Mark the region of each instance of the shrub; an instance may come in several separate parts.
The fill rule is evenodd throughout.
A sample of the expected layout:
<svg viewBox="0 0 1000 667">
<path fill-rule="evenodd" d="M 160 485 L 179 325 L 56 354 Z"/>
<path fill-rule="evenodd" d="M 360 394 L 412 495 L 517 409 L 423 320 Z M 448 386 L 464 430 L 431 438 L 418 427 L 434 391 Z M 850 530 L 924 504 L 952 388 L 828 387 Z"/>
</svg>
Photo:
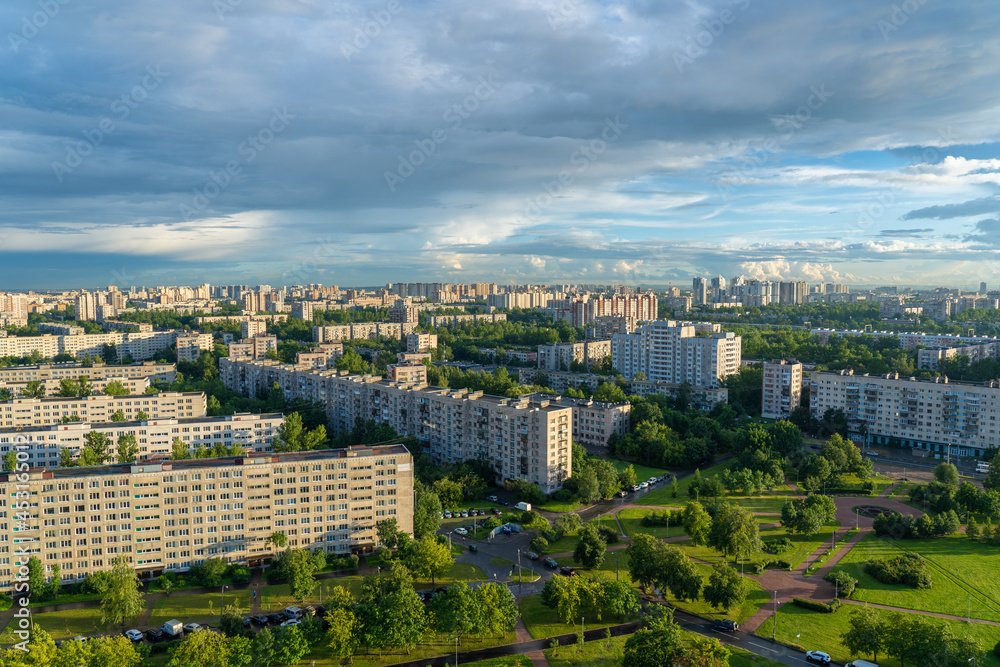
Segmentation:
<svg viewBox="0 0 1000 667">
<path fill-rule="evenodd" d="M 600 526 L 598 529 L 598 533 L 602 536 L 607 544 L 613 544 L 619 542 L 619 534 L 613 529 L 606 526 Z"/>
<path fill-rule="evenodd" d="M 873 559 L 865 564 L 865 572 L 882 583 L 889 584 L 903 584 L 915 588 L 932 588 L 932 578 L 924 560 L 917 554 L 909 552 L 899 556 Z"/>
<path fill-rule="evenodd" d="M 549 541 L 544 537 L 540 535 L 536 535 L 532 540 L 529 546 L 532 551 L 539 553 L 543 553 L 547 549 L 549 545 Z"/>
<path fill-rule="evenodd" d="M 773 538 L 763 542 L 764 546 L 763 551 L 768 554 L 777 555 L 789 550 L 793 547 L 793 543 L 791 539 L 787 537 L 783 537 L 779 538 Z"/>
<path fill-rule="evenodd" d="M 829 609 L 829 613 L 835 613 L 842 605 L 841 599 L 835 599 L 828 604 Z"/>
<path fill-rule="evenodd" d="M 234 584 L 242 584 L 249 583 L 251 576 L 250 568 L 240 565 L 230 565 L 228 573 Z"/>
<path fill-rule="evenodd" d="M 793 604 L 802 608 L 823 613 L 833 613 L 841 605 L 833 605 L 812 600 L 800 598 L 793 598 Z"/>
<path fill-rule="evenodd" d="M 846 598 L 850 598 L 855 590 L 857 583 L 857 579 L 844 571 L 840 570 L 830 572 L 824 576 L 824 580 L 839 587 L 840 596 Z"/>
<path fill-rule="evenodd" d="M 994 655 L 1000 657 L 1000 642 L 999 642 L 994 646 L 993 651 Z"/>
<path fill-rule="evenodd" d="M 669 525 L 669 523 L 673 518 L 675 526 L 680 524 L 679 519 L 674 519 L 669 509 L 661 512 L 652 512 L 642 517 L 641 521 L 641 525 L 649 527 L 657 526 L 656 527 Z"/>
</svg>

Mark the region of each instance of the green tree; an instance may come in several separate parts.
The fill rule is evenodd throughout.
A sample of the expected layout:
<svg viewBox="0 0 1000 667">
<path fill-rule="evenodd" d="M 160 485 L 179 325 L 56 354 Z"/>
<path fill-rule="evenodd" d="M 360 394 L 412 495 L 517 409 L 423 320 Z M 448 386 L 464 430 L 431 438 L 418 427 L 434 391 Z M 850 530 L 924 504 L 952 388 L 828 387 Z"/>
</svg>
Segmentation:
<svg viewBox="0 0 1000 667">
<path fill-rule="evenodd" d="M 144 411 L 140 410 L 140 411 L 136 413 L 135 418 L 136 421 L 147 421 L 149 418 L 148 414 Z"/>
<path fill-rule="evenodd" d="M 481 615 L 481 628 L 482 634 L 497 637 L 501 636 L 515 628 L 519 614 L 518 607 L 513 595 L 506 586 L 496 583 L 486 583 L 476 588 L 474 592 L 478 599 L 478 608 Z"/>
<path fill-rule="evenodd" d="M 109 396 L 127 396 L 131 393 L 128 388 L 125 387 L 121 381 L 113 380 L 105 386 L 102 393 Z"/>
<path fill-rule="evenodd" d="M 578 514 L 574 513 L 560 514 L 554 521 L 553 526 L 554 530 L 561 535 L 576 535 L 583 525 L 581 518 Z"/>
<path fill-rule="evenodd" d="M 297 665 L 309 650 L 309 646 L 299 626 L 278 626 L 273 630 L 275 651 L 274 656 L 275 662 L 280 665 Z"/>
<path fill-rule="evenodd" d="M 282 555 L 285 566 L 285 570 L 289 583 L 292 597 L 301 602 L 312 593 L 316 585 L 313 575 L 317 572 L 316 562 L 308 551 L 301 549 L 293 549 Z"/>
<path fill-rule="evenodd" d="M 413 519 L 414 537 L 418 539 L 435 535 L 441 526 L 443 509 L 439 497 L 430 490 L 423 490 L 416 494 Z"/>
<path fill-rule="evenodd" d="M 42 381 L 35 380 L 27 382 L 21 393 L 22 397 L 27 398 L 36 398 L 40 399 L 45 397 L 46 392 L 45 387 Z"/>
<path fill-rule="evenodd" d="M 10 451 L 5 454 L 3 458 L 3 470 L 7 472 L 13 471 L 17 469 L 18 464 L 17 453 L 14 451 Z"/>
<path fill-rule="evenodd" d="M 473 633 L 478 625 L 477 621 L 481 618 L 480 602 L 478 598 L 465 582 L 450 585 L 445 591 L 434 596 L 428 606 L 429 616 L 433 620 L 434 628 L 438 633 L 457 637 L 460 643 L 463 636 Z"/>
<path fill-rule="evenodd" d="M 111 457 L 110 447 L 111 443 L 110 437 L 101 432 L 91 431 L 85 435 L 85 444 L 80 453 L 79 461 L 81 466 L 86 466 L 101 465 L 107 462 Z"/>
<path fill-rule="evenodd" d="M 398 525 L 395 517 L 376 522 L 376 535 L 381 545 L 389 549 L 395 549 L 399 541 L 399 536 Z"/>
<path fill-rule="evenodd" d="M 175 460 L 182 460 L 190 458 L 190 452 L 187 444 L 178 436 L 173 439 L 171 450 L 170 459 Z"/>
<path fill-rule="evenodd" d="M 797 532 L 807 535 L 816 535 L 826 524 L 834 521 L 836 516 L 836 507 L 832 498 L 821 494 L 810 494 L 804 499 L 790 499 L 785 502 L 781 510 L 782 523 L 789 533 Z"/>
<path fill-rule="evenodd" d="M 424 606 L 414 589 L 412 576 L 404 565 L 395 562 L 391 568 L 364 578 L 356 612 L 362 623 L 363 643 L 381 652 L 384 648 L 403 648 L 408 652 L 421 640 L 426 623 Z"/>
<path fill-rule="evenodd" d="M 276 548 L 284 548 L 287 543 L 287 537 L 284 532 L 277 531 L 271 533 L 266 540 L 266 544 L 269 544 Z"/>
<path fill-rule="evenodd" d="M 693 544 L 699 546 L 707 544 L 711 530 L 712 524 L 712 518 L 703 508 L 699 502 L 692 501 L 687 504 L 684 510 L 682 517 L 682 521 L 685 531 L 691 539 Z"/>
<path fill-rule="evenodd" d="M 326 615 L 327 627 L 326 636 L 327 644 L 336 659 L 352 659 L 360 644 L 361 626 L 360 622 L 352 609 L 338 608 L 331 608 Z"/>
<path fill-rule="evenodd" d="M 106 636 L 91 639 L 86 645 L 86 651 L 89 655 L 88 667 L 137 667 L 143 663 L 143 656 L 136 650 L 136 646 L 124 636 Z"/>
<path fill-rule="evenodd" d="M 30 591 L 36 591 L 40 594 L 46 589 L 46 578 L 43 565 L 38 557 L 32 556 L 28 560 L 27 564 L 28 570 L 28 583 Z"/>
<path fill-rule="evenodd" d="M 623 621 L 626 616 L 636 613 L 641 609 L 640 600 L 634 589 L 624 581 L 607 580 L 603 582 L 605 607 L 613 614 Z"/>
<path fill-rule="evenodd" d="M 118 410 L 112 414 L 111 419 L 112 422 L 122 422 L 126 421 L 126 416 L 122 410 Z"/>
<path fill-rule="evenodd" d="M 77 465 L 77 461 L 73 458 L 72 451 L 66 447 L 60 447 L 59 454 L 59 467 L 71 467 Z"/>
<path fill-rule="evenodd" d="M 607 544 L 604 538 L 593 525 L 588 524 L 580 530 L 579 537 L 573 556 L 575 562 L 591 569 L 598 568 L 603 562 L 606 554 Z"/>
<path fill-rule="evenodd" d="M 983 481 L 983 487 L 988 490 L 1000 491 L 1000 450 L 999 448 L 990 461 L 990 467 Z"/>
<path fill-rule="evenodd" d="M 661 591 L 669 590 L 672 595 L 683 601 L 692 601 L 698 599 L 702 588 L 702 578 L 695 564 L 677 547 L 666 545 L 658 543 L 659 555 L 655 564 L 656 570 L 656 581 Z"/>
<path fill-rule="evenodd" d="M 935 478 L 938 482 L 952 486 L 958 486 L 959 476 L 957 468 L 954 464 L 943 462 L 934 468 L 934 474 Z"/>
<path fill-rule="evenodd" d="M 213 632 L 204 631 L 187 635 L 182 642 L 173 648 L 170 661 L 167 667 L 230 667 L 229 654 L 229 639 L 224 635 Z"/>
<path fill-rule="evenodd" d="M 662 543 L 656 541 L 653 536 L 643 533 L 638 533 L 633 538 L 631 543 L 625 550 L 631 579 L 641 585 L 643 591 L 647 590 L 657 579 L 657 563 L 659 559 Z"/>
<path fill-rule="evenodd" d="M 634 465 L 630 464 L 620 473 L 620 481 L 622 488 L 628 490 L 637 484 L 637 476 L 635 470 Z"/>
<path fill-rule="evenodd" d="M 447 544 L 438 543 L 433 537 L 425 537 L 418 540 L 411 540 L 400 552 L 400 560 L 414 577 L 421 579 L 430 579 L 433 585 L 437 577 L 444 576 L 448 571 L 453 563 L 453 559 Z"/>
<path fill-rule="evenodd" d="M 845 647 L 853 654 L 868 654 L 872 656 L 873 661 L 877 661 L 879 652 L 885 650 L 889 630 L 881 613 L 866 605 L 852 609 L 849 621 L 849 629 L 840 636 Z"/>
<path fill-rule="evenodd" d="M 727 564 L 719 563 L 714 567 L 708 583 L 704 588 L 703 595 L 705 601 L 727 612 L 732 607 L 740 605 L 745 600 L 747 592 L 746 582 L 735 569 Z"/>
<path fill-rule="evenodd" d="M 236 604 L 231 604 L 225 606 L 222 612 L 219 628 L 228 637 L 244 636 L 243 616 L 240 607 Z"/>
<path fill-rule="evenodd" d="M 129 434 L 123 434 L 119 436 L 117 444 L 117 454 L 116 458 L 118 463 L 130 463 L 135 461 L 138 455 L 138 448 L 135 435 Z"/>
<path fill-rule="evenodd" d="M 129 620 L 138 616 L 145 607 L 145 601 L 140 590 L 138 576 L 130 564 L 127 556 L 123 554 L 114 559 L 112 568 L 109 574 L 107 591 L 101 599 L 101 624 L 118 624 L 123 626 Z"/>
<path fill-rule="evenodd" d="M 64 378 L 60 380 L 60 388 L 57 395 L 61 397 L 74 398 L 79 395 L 79 384 L 71 378 Z"/>
<path fill-rule="evenodd" d="M 87 397 L 93 394 L 94 388 L 92 383 L 87 375 L 81 375 L 78 379 L 77 383 L 78 389 L 78 397 Z"/>
<path fill-rule="evenodd" d="M 725 504 L 717 509 L 709 536 L 708 545 L 719 551 L 725 556 L 735 558 L 738 554 L 748 558 L 764 549 L 759 534 L 759 527 L 755 517 L 745 507 L 729 504 Z"/>
</svg>

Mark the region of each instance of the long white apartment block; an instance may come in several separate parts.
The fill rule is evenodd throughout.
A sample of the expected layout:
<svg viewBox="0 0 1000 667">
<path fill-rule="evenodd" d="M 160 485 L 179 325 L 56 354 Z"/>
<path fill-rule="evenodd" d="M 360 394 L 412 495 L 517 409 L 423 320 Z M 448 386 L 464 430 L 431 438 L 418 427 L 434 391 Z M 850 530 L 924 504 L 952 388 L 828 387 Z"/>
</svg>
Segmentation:
<svg viewBox="0 0 1000 667">
<path fill-rule="evenodd" d="M 4 528 L 12 527 L 8 549 L 40 558 L 50 579 L 57 564 L 65 583 L 81 580 L 88 574 L 111 569 L 114 558 L 124 553 L 144 580 L 168 572 L 182 572 L 213 557 L 253 566 L 265 564 L 276 552 L 266 539 L 274 532 L 284 532 L 291 548 L 301 547 L 339 554 L 371 552 L 377 545 L 376 522 L 395 517 L 399 530 L 413 534 L 413 470 L 411 453 L 401 444 L 332 450 L 174 461 L 167 460 L 84 468 L 32 469 L 25 473 L 0 473 L 0 491 L 9 499 L 18 491 L 28 491 L 28 509 L 8 512 Z M 16 557 L 0 559 L 0 585 L 8 586 L 14 575 Z"/>
<path fill-rule="evenodd" d="M 61 354 L 70 354 L 80 357 L 84 355 L 100 358 L 105 345 L 115 345 L 119 359 L 123 359 L 128 356 L 135 360 L 149 359 L 172 346 L 181 332 L 174 330 L 168 331 L 136 332 L 131 333 L 109 332 L 100 334 L 23 336 L 0 338 L 0 357 L 26 357 L 37 351 L 42 357 L 51 358 Z"/>
<path fill-rule="evenodd" d="M 172 382 L 176 380 L 176 363 L 162 364 L 149 361 L 127 365 L 105 365 L 102 361 L 87 367 L 77 363 L 65 363 L 13 366 L 0 368 L 0 387 L 6 382 L 21 382 L 71 379 L 78 380 L 82 375 L 93 381 L 101 379 L 134 378 L 147 378 Z"/>
<path fill-rule="evenodd" d="M 834 372 L 812 372 L 810 378 L 810 409 L 813 416 L 821 419 L 828 409 L 841 410 L 846 414 L 851 432 L 860 433 L 864 424 L 873 443 L 884 444 L 892 441 L 901 445 L 936 452 L 948 452 L 964 456 L 983 456 L 1000 445 L 998 414 L 1000 407 L 1000 382 L 973 383 L 951 382 L 946 377 L 924 380 L 902 377 L 895 373 L 886 375 L 856 375 L 849 370 Z"/>
<path fill-rule="evenodd" d="M 127 420 L 134 420 L 139 413 L 145 413 L 148 419 L 175 419 L 201 417 L 206 415 L 207 401 L 205 392 L 162 392 L 158 394 L 146 395 L 118 396 L 96 395 L 74 398 L 18 398 L 0 403 L 0 428 L 39 426 L 62 423 L 63 417 L 77 417 L 84 422 L 110 422 L 117 411 L 121 411 Z"/>
<path fill-rule="evenodd" d="M 572 408 L 547 402 L 533 404 L 530 400 L 491 396 L 463 389 L 438 388 L 422 384 L 394 382 L 379 377 L 283 364 L 272 361 L 246 361 L 221 358 L 220 377 L 229 388 L 251 397 L 277 382 L 288 399 L 301 398 L 325 405 L 330 426 L 335 435 L 355 428 L 356 420 L 371 420 L 389 425 L 400 435 L 413 436 L 426 445 L 428 452 L 437 463 L 446 464 L 475 459 L 491 463 L 500 482 L 513 478 L 535 483 L 546 493 L 557 490 L 571 474 L 571 446 Z"/>
<path fill-rule="evenodd" d="M 803 365 L 795 360 L 783 360 L 763 362 L 762 417 L 773 419 L 786 419 L 801 403 Z"/>
<path fill-rule="evenodd" d="M 152 384 L 149 378 L 125 378 L 112 378 L 91 379 L 90 385 L 94 394 L 102 393 L 109 384 L 117 382 L 126 388 L 131 395 L 143 394 Z M 45 396 L 54 397 L 61 391 L 61 381 L 50 378 L 39 381 L 45 392 Z M 22 396 L 31 381 L 21 382 L 0 382 L 0 389 L 5 388 L 10 389 L 14 397 Z"/>
<path fill-rule="evenodd" d="M 32 467 L 53 467 L 58 465 L 60 449 L 68 448 L 75 458 L 85 445 L 88 433 L 103 433 L 111 439 L 113 455 L 119 437 L 123 435 L 135 435 L 139 461 L 170 456 L 174 439 L 179 437 L 193 452 L 199 445 L 211 449 L 218 443 L 226 446 L 241 445 L 247 452 L 262 453 L 271 452 L 272 442 L 278 435 L 278 428 L 285 422 L 282 414 L 237 414 L 228 416 L 175 419 L 153 419 L 138 421 L 90 423 L 86 422 L 74 422 L 44 426 L 0 428 L 0 456 L 12 451 L 15 443 L 26 441 L 27 463 Z"/>
<path fill-rule="evenodd" d="M 695 386 L 719 386 L 722 379 L 729 375 L 737 373 L 741 364 L 741 338 L 730 332 L 719 332 L 699 336 L 694 323 L 666 320 L 642 323 L 632 334 L 615 334 L 612 340 L 612 366 L 627 378 L 634 378 L 641 372 L 647 380 L 656 382 L 679 383 L 687 382 Z"/>
</svg>

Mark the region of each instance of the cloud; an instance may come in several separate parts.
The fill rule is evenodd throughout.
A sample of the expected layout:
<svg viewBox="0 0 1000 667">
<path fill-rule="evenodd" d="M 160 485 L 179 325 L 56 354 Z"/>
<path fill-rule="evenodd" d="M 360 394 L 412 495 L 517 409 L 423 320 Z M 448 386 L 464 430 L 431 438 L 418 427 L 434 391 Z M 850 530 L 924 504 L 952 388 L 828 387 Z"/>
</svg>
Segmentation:
<svg viewBox="0 0 1000 667">
<path fill-rule="evenodd" d="M 936 231 L 932 228 L 925 228 L 921 229 L 887 229 L 879 231 L 879 236 L 883 237 L 920 238 L 924 234 L 930 233 Z"/>
<path fill-rule="evenodd" d="M 958 217 L 967 217 L 991 213 L 1000 211 L 1000 196 L 991 196 L 958 204 L 938 205 L 911 211 L 902 216 L 902 220 L 925 219 L 950 219 Z"/>
</svg>

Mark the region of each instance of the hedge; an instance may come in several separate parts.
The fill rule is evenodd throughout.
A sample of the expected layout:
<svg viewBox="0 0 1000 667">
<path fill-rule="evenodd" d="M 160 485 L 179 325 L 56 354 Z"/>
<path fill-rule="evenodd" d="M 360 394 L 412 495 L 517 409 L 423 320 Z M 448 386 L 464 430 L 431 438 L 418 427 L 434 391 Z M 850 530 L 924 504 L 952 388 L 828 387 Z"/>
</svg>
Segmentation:
<svg viewBox="0 0 1000 667">
<path fill-rule="evenodd" d="M 795 597 L 792 601 L 795 605 L 806 609 L 823 613 L 834 613 L 840 608 L 841 604 L 839 600 L 836 600 L 829 604 L 807 599 Z"/>
</svg>

